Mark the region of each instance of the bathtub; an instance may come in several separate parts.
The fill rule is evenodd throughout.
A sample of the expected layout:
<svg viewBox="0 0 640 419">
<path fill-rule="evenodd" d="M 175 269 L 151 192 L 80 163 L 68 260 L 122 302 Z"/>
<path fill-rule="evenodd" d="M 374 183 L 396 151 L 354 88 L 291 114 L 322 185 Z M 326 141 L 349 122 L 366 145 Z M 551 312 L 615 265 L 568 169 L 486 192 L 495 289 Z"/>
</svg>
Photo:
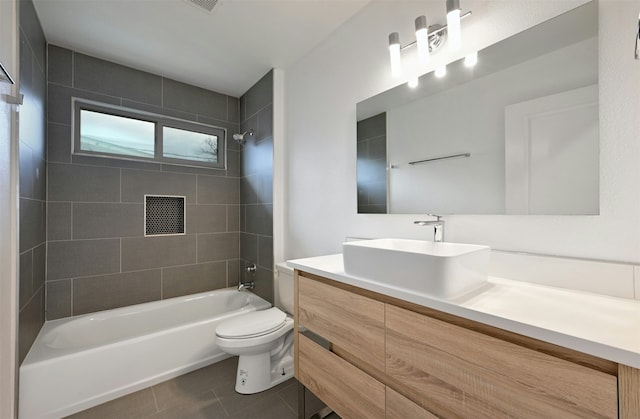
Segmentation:
<svg viewBox="0 0 640 419">
<path fill-rule="evenodd" d="M 271 304 L 252 293 L 228 289 L 223 289 L 99 312 L 75 317 L 46 322 L 20 368 L 19 417 L 24 419 L 41 418 L 60 418 L 147 387 L 229 357 L 215 345 L 215 328 L 222 320 L 248 312 L 270 308 Z"/>
</svg>

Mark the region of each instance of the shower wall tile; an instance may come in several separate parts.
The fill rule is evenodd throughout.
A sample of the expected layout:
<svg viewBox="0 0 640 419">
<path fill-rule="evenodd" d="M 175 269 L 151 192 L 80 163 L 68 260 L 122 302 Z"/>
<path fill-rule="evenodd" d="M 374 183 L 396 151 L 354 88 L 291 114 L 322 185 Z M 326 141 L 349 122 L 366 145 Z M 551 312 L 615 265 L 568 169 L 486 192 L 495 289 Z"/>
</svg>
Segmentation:
<svg viewBox="0 0 640 419">
<path fill-rule="evenodd" d="M 126 203 L 120 204 L 98 203 L 100 204 L 86 203 L 73 203 L 73 239 L 84 239 L 140 236 L 144 236 L 144 204 L 130 204 Z"/>
<path fill-rule="evenodd" d="M 270 71 L 264 76 L 240 98 L 241 114 L 242 120 L 245 120 L 252 116 L 264 107 L 273 103 L 273 71 Z"/>
<path fill-rule="evenodd" d="M 68 202 L 49 202 L 47 205 L 47 240 L 71 240 L 71 210 L 72 204 Z"/>
<path fill-rule="evenodd" d="M 122 238 L 122 272 L 154 268 L 192 264 L 196 264 L 196 234 L 189 235 L 154 237 L 144 237 Z"/>
<path fill-rule="evenodd" d="M 20 244 L 20 252 L 23 252 L 40 244 L 46 240 L 46 222 L 45 205 L 43 201 L 26 198 L 20 198 L 19 218 L 20 228 L 19 236 Z"/>
<path fill-rule="evenodd" d="M 20 197 L 33 198 L 33 181 L 35 169 L 33 162 L 33 154 L 31 148 L 23 142 L 19 142 L 19 172 L 20 174 L 19 179 Z"/>
<path fill-rule="evenodd" d="M 255 287 L 253 292 L 266 300 L 273 303 L 274 299 L 273 271 L 272 269 L 266 269 L 262 267 L 258 266 L 256 272 L 255 281 Z"/>
<path fill-rule="evenodd" d="M 48 188 L 50 201 L 103 202 L 120 202 L 120 170 L 115 168 L 53 163 L 50 163 L 48 172 L 49 180 Z"/>
<path fill-rule="evenodd" d="M 44 289 L 39 288 L 23 309 L 19 311 L 19 325 L 18 323 L 19 333 L 18 341 L 19 348 L 18 352 L 19 359 L 19 363 L 22 363 L 41 328 L 44 322 Z"/>
<path fill-rule="evenodd" d="M 231 178 L 211 176 L 198 176 L 198 204 L 240 204 L 239 178 Z"/>
<path fill-rule="evenodd" d="M 53 45 L 49 45 L 48 51 L 47 82 L 72 87 L 73 54 L 71 50 Z"/>
<path fill-rule="evenodd" d="M 73 279 L 73 315 L 78 315 L 152 301 L 161 299 L 161 269 L 149 270 Z"/>
<path fill-rule="evenodd" d="M 120 239 L 103 239 L 97 240 L 53 241 L 48 242 L 47 268 L 47 280 L 71 278 L 81 276 L 97 275 L 111 273 L 115 273 L 120 271 Z"/>
<path fill-rule="evenodd" d="M 187 233 L 202 233 L 227 232 L 227 206 L 223 205 L 187 205 L 187 212 L 186 216 L 187 224 Z"/>
<path fill-rule="evenodd" d="M 67 280 L 49 281 L 46 287 L 46 297 L 47 301 L 46 308 L 46 314 L 47 320 L 52 320 L 72 316 L 71 297 L 71 286 L 72 280 L 68 278 Z"/>
<path fill-rule="evenodd" d="M 274 265 L 273 252 L 273 238 L 269 236 L 257 236 L 258 244 L 258 251 L 257 264 L 262 267 L 268 269 L 273 269 Z"/>
<path fill-rule="evenodd" d="M 272 139 L 273 133 L 273 106 L 270 104 L 259 111 L 257 115 L 257 120 L 258 120 L 255 137 L 256 137 L 256 141 L 260 142 L 267 139 Z"/>
<path fill-rule="evenodd" d="M 218 262 L 206 263 L 168 268 L 163 268 L 162 273 L 162 290 L 163 298 L 169 298 L 201 292 L 223 288 L 227 287 L 227 263 L 224 261 Z"/>
<path fill-rule="evenodd" d="M 222 127 L 230 135 L 239 131 L 239 99 L 175 81 L 49 44 L 47 129 L 49 134 L 47 154 L 50 162 L 48 170 L 48 229 L 47 315 L 51 319 L 211 289 L 237 283 L 239 258 L 240 146 L 229 140 L 226 170 L 72 154 L 72 96 L 170 117 Z M 185 196 L 187 203 L 187 235 L 155 237 L 144 237 L 144 194 Z M 32 153 L 31 160 L 25 158 L 25 167 L 29 166 L 32 177 L 23 180 L 35 197 L 42 192 L 33 175 L 46 157 L 38 156 L 37 147 L 25 142 Z M 37 223 L 32 223 L 23 234 L 37 237 Z M 44 268 L 32 273 L 32 284 L 39 284 L 37 272 L 44 272 Z M 36 208 L 25 207 L 25 212 L 41 213 Z M 25 65 L 24 70 L 34 73 L 35 69 Z M 33 254 L 34 260 L 40 255 L 35 247 Z M 161 274 L 165 275 L 165 287 L 163 291 Z M 39 83 L 33 83 L 34 92 L 39 89 Z"/>
<path fill-rule="evenodd" d="M 213 261 L 219 261 L 231 259 L 237 259 L 239 256 L 239 235 L 236 233 L 217 233 L 213 234 L 198 234 L 198 263 Z"/>
<path fill-rule="evenodd" d="M 36 61 L 38 66 L 43 70 L 45 69 L 46 57 L 46 39 L 32 1 L 23 0 L 19 2 L 19 25 L 21 30 L 26 36 L 32 50 L 31 54 Z"/>
<path fill-rule="evenodd" d="M 46 254 L 47 246 L 45 241 L 38 246 L 33 249 L 33 289 L 34 291 L 44 286 L 46 277 Z"/>
<path fill-rule="evenodd" d="M 162 98 L 164 107 L 190 113 L 197 114 L 216 119 L 227 120 L 227 96 L 225 95 L 182 83 L 177 81 L 165 78 L 163 81 Z"/>
<path fill-rule="evenodd" d="M 73 80 L 75 88 L 117 97 L 129 99 L 134 101 L 156 105 L 161 105 L 162 77 L 82 54 L 75 53 L 73 59 Z"/>
<path fill-rule="evenodd" d="M 33 251 L 29 250 L 19 256 L 19 309 L 22 309 L 33 295 Z"/>
<path fill-rule="evenodd" d="M 240 258 L 245 261 L 253 263 L 258 263 L 258 236 L 256 235 L 243 232 L 240 236 L 241 243 L 240 244 Z"/>
<path fill-rule="evenodd" d="M 235 286 L 239 283 L 241 262 L 238 258 L 234 260 L 228 260 L 227 263 L 227 285 L 230 287 Z"/>
<path fill-rule="evenodd" d="M 258 204 L 256 205 L 246 205 L 246 231 L 250 233 L 267 236 L 273 236 L 273 219 L 272 204 Z"/>
<path fill-rule="evenodd" d="M 196 203 L 196 176 L 183 174 L 160 172 L 155 172 L 136 170 L 122 170 L 122 202 L 135 202 L 144 203 L 144 194 L 168 195 L 185 196 L 187 203 Z"/>
</svg>

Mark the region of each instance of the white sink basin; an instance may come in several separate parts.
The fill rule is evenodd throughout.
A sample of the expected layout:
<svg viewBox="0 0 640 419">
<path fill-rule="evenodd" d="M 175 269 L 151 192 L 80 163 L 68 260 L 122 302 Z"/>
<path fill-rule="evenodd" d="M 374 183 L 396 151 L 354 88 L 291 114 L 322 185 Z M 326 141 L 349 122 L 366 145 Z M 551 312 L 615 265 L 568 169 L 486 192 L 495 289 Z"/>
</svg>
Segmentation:
<svg viewBox="0 0 640 419">
<path fill-rule="evenodd" d="M 344 270 L 346 274 L 352 276 L 398 288 L 443 299 L 453 298 L 478 288 L 487 282 L 490 248 L 486 246 L 454 243 L 399 239 L 377 239 L 348 242 L 343 243 Z"/>
</svg>

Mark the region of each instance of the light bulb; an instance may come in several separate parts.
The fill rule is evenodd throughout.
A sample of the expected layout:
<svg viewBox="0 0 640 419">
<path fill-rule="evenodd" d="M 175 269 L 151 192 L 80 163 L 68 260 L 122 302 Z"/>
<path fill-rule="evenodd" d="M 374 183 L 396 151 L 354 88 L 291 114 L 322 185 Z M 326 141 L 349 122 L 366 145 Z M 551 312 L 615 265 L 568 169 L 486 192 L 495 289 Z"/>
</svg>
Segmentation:
<svg viewBox="0 0 640 419">
<path fill-rule="evenodd" d="M 399 34 L 396 32 L 394 32 L 389 35 L 389 49 L 390 57 L 391 73 L 393 77 L 399 77 L 401 74 L 401 56 L 400 49 Z"/>
<path fill-rule="evenodd" d="M 423 15 L 415 19 L 416 39 L 418 51 L 418 55 L 420 64 L 424 65 L 429 62 L 429 47 L 428 30 L 426 17 Z"/>
<path fill-rule="evenodd" d="M 436 67 L 435 71 L 435 75 L 437 78 L 441 78 L 445 76 L 447 71 L 446 70 L 446 65 L 441 65 L 443 66 Z"/>
<path fill-rule="evenodd" d="M 464 65 L 467 67 L 472 67 L 476 65 L 478 61 L 478 52 L 476 51 L 466 56 L 464 61 Z"/>
<path fill-rule="evenodd" d="M 459 0 L 447 0 L 447 28 L 448 40 L 451 50 L 459 50 L 462 44 L 461 39 L 461 28 L 460 19 L 461 11 L 459 3 Z"/>
<path fill-rule="evenodd" d="M 410 88 L 416 88 L 418 85 L 419 84 L 418 79 L 417 77 L 412 77 L 414 78 L 410 78 L 407 84 Z"/>
</svg>

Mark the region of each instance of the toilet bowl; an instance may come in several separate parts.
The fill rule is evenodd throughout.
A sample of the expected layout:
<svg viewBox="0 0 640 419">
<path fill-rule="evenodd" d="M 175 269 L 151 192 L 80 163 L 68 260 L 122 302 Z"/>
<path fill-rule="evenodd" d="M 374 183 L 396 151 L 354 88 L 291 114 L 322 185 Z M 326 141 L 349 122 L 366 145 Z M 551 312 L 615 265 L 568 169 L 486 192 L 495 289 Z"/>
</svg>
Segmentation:
<svg viewBox="0 0 640 419">
<path fill-rule="evenodd" d="M 292 377 L 293 373 L 293 317 L 277 307 L 273 307 L 266 310 L 257 311 L 238 316 L 220 323 L 216 329 L 216 344 L 226 353 L 239 356 L 235 390 L 242 394 L 252 394 L 266 390 Z M 276 286 L 278 293 L 280 305 L 289 312 L 293 311 L 293 271 L 284 264 L 278 264 L 276 271 Z"/>
</svg>

